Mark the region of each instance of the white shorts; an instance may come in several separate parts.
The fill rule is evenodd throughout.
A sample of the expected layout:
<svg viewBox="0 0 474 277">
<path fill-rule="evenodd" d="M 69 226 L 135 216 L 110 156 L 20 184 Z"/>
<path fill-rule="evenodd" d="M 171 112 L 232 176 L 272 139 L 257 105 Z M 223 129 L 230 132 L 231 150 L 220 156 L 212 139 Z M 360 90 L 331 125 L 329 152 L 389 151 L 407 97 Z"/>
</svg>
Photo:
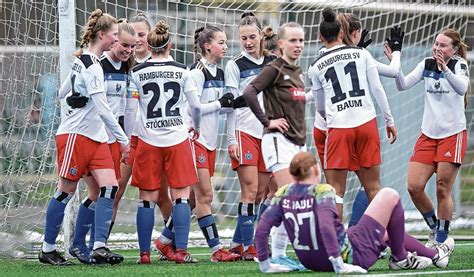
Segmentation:
<svg viewBox="0 0 474 277">
<path fill-rule="evenodd" d="M 282 134 L 278 132 L 268 133 L 263 135 L 262 142 L 262 152 L 265 165 L 267 170 L 274 173 L 281 170 L 289 168 L 290 163 L 292 159 L 297 153 L 302 152 L 306 152 L 306 146 L 304 145 L 302 146 L 296 145 L 290 141 Z"/>
</svg>

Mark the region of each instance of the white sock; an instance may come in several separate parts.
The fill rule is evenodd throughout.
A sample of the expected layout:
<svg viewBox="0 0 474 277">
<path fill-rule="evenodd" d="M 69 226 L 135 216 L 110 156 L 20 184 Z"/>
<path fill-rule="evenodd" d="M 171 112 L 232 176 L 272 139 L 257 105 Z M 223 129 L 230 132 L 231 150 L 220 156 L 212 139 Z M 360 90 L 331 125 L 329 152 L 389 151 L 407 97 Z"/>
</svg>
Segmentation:
<svg viewBox="0 0 474 277">
<path fill-rule="evenodd" d="M 242 244 L 238 243 L 232 241 L 230 245 L 230 248 L 234 248 L 239 246 L 240 245 Z"/>
<path fill-rule="evenodd" d="M 280 256 L 282 256 L 286 257 L 286 249 L 288 242 L 288 236 L 285 229 L 283 222 L 280 226 L 272 228 L 271 233 L 272 240 L 271 241 L 271 249 L 272 253 L 271 254 L 274 259 Z"/>
<path fill-rule="evenodd" d="M 93 246 L 93 250 L 95 250 L 102 247 L 104 247 L 107 245 L 103 242 L 97 241 L 95 241 Z"/>
<path fill-rule="evenodd" d="M 50 244 L 46 242 L 43 242 L 42 246 L 42 250 L 44 253 L 48 253 L 53 251 L 56 250 L 56 245 L 54 244 Z"/>
<path fill-rule="evenodd" d="M 159 240 L 161 243 L 166 244 L 171 244 L 172 242 L 172 240 L 162 235 L 160 235 Z"/>
</svg>

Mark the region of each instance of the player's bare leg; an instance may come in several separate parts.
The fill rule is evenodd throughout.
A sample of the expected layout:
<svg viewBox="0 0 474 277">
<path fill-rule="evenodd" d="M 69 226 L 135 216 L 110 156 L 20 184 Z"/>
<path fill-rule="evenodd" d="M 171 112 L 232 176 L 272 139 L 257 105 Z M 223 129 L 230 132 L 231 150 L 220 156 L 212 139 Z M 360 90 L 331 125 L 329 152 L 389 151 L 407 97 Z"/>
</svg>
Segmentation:
<svg viewBox="0 0 474 277">
<path fill-rule="evenodd" d="M 343 201 L 342 201 L 344 197 L 346 184 L 347 174 L 348 171 L 345 169 L 327 169 L 325 170 L 326 178 L 327 182 L 333 186 L 335 188 L 336 192 L 336 196 L 340 198 L 336 199 L 336 204 L 341 221 L 343 217 Z"/>
<path fill-rule="evenodd" d="M 370 167 L 360 167 L 360 169 L 358 172 L 357 177 L 358 175 L 360 181 L 363 186 L 368 198 L 369 202 L 370 203 L 375 196 L 380 190 L 381 189 L 380 180 L 380 167 L 381 166 L 378 165 Z"/>
<path fill-rule="evenodd" d="M 451 194 L 453 185 L 456 177 L 459 170 L 458 166 L 452 163 L 444 162 L 439 162 L 436 174 L 436 189 L 438 205 L 437 209 L 438 213 L 438 218 L 439 222 L 436 237 L 436 241 L 439 243 L 443 243 L 448 237 L 450 221 L 451 221 L 453 212 L 453 202 Z"/>
</svg>

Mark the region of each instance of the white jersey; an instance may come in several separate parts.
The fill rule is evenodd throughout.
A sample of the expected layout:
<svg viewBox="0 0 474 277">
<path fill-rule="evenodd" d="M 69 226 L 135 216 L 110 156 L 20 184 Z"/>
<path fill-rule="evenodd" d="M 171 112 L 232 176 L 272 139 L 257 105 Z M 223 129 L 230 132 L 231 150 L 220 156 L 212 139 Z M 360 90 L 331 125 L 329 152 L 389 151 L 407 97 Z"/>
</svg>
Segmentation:
<svg viewBox="0 0 474 277">
<path fill-rule="evenodd" d="M 414 70 L 410 74 L 405 77 L 410 83 L 406 88 L 410 87 L 424 79 L 424 84 L 425 102 L 422 125 L 422 133 L 431 138 L 436 139 L 445 138 L 458 133 L 466 129 L 466 121 L 464 103 L 464 97 L 465 89 L 457 93 L 452 84 L 448 80 L 445 72 L 440 71 L 435 60 L 431 56 L 420 62 Z M 460 57 L 453 57 L 447 64 L 449 74 L 454 74 L 458 79 L 462 83 L 468 84 L 469 80 L 468 66 L 466 60 Z M 399 81 L 397 76 L 397 86 Z"/>
<path fill-rule="evenodd" d="M 236 97 L 242 95 L 245 88 L 262 70 L 265 65 L 276 58 L 273 56 L 263 56 L 258 60 L 254 58 L 246 52 L 242 51 L 243 52 L 227 62 L 225 70 L 225 86 L 237 89 L 239 95 L 233 95 Z M 250 109 L 249 107 L 236 109 L 237 117 L 236 130 L 244 132 L 254 137 L 262 139 L 263 133 L 263 126 Z M 263 99 L 263 93 L 258 93 L 258 99 L 262 110 L 264 110 Z"/>
<path fill-rule="evenodd" d="M 136 66 L 132 70 L 132 79 L 131 86 L 136 84 L 139 94 L 139 101 L 140 119 L 138 125 L 134 127 L 138 134 L 139 138 L 143 140 L 147 143 L 159 147 L 166 147 L 176 145 L 188 138 L 188 132 L 182 115 L 184 106 L 184 94 L 196 92 L 196 87 L 185 65 L 172 61 L 164 61 L 152 59 Z"/>
<path fill-rule="evenodd" d="M 124 116 L 127 87 L 129 82 L 129 67 L 127 63 L 121 61 L 117 62 L 113 61 L 107 53 L 103 53 L 105 54 L 101 57 L 101 63 L 104 71 L 104 75 L 106 87 L 106 91 L 107 101 L 116 119 L 119 120 L 119 117 Z M 108 143 L 114 143 L 116 140 L 115 135 L 114 137 L 107 128 L 107 132 L 109 137 Z"/>
<path fill-rule="evenodd" d="M 64 105 L 61 114 L 61 122 L 56 134 L 67 134 L 74 133 L 82 135 L 99 142 L 106 142 L 108 138 L 104 122 L 100 117 L 96 108 L 90 99 L 83 108 L 73 108 L 68 105 Z M 79 58 L 75 58 L 72 65 L 72 70 L 70 75 L 71 81 L 71 93 L 75 92 L 83 96 L 90 98 L 91 95 L 98 93 L 104 93 L 105 89 L 104 74 L 98 57 L 94 54 L 85 51 Z"/>
<path fill-rule="evenodd" d="M 224 71 L 216 65 L 209 64 L 206 59 L 203 58 L 199 61 L 191 66 L 191 74 L 196 84 L 198 97 L 200 99 L 202 116 L 201 118 L 200 131 L 200 135 L 197 141 L 203 145 L 209 150 L 216 150 L 217 145 L 219 122 L 219 116 L 221 107 L 218 99 L 223 96 L 225 87 L 224 80 Z"/>
<path fill-rule="evenodd" d="M 369 83 L 367 73 L 369 69 L 378 67 L 368 51 L 357 47 L 352 47 L 343 45 L 339 45 L 329 49 L 315 61 L 309 70 L 309 74 L 312 78 L 313 90 L 324 89 L 324 94 L 327 128 L 351 128 L 359 126 L 371 120 L 376 117 L 376 113 L 374 105 L 370 95 Z M 377 76 L 371 76 L 371 78 L 380 78 Z"/>
</svg>

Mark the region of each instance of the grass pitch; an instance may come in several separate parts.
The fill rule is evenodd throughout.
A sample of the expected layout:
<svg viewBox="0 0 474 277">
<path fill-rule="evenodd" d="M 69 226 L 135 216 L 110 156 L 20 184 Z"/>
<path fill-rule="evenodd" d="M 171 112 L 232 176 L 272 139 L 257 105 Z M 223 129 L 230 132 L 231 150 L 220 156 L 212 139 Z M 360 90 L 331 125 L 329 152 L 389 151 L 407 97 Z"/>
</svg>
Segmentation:
<svg viewBox="0 0 474 277">
<path fill-rule="evenodd" d="M 178 276 L 182 277 L 193 276 L 253 276 L 261 274 L 256 263 L 252 262 L 214 263 L 210 262 L 210 253 L 208 248 L 193 248 L 189 250 L 200 262 L 196 264 L 190 264 L 178 265 L 174 263 L 163 261 L 157 261 L 155 253 L 152 265 L 141 265 L 135 264 L 139 254 L 137 250 L 131 250 L 117 251 L 125 256 L 125 261 L 121 264 L 113 266 L 108 265 L 94 266 L 81 265 L 77 261 L 76 265 L 68 267 L 55 267 L 41 264 L 36 260 L 0 259 L 0 276 L 24 276 L 28 277 L 47 276 L 115 276 Z M 470 241 L 456 241 L 455 251 L 451 256 L 448 268 L 444 269 L 432 268 L 425 270 L 413 271 L 392 271 L 388 270 L 387 259 L 380 260 L 373 266 L 369 272 L 371 274 L 387 276 L 410 276 L 433 275 L 442 276 L 446 275 L 455 276 L 474 276 L 474 242 Z M 309 271 L 305 272 L 297 272 L 285 274 L 279 274 L 276 276 L 334 276 L 334 273 L 319 273 Z M 294 256 L 294 252 L 289 252 L 290 256 Z"/>
</svg>

